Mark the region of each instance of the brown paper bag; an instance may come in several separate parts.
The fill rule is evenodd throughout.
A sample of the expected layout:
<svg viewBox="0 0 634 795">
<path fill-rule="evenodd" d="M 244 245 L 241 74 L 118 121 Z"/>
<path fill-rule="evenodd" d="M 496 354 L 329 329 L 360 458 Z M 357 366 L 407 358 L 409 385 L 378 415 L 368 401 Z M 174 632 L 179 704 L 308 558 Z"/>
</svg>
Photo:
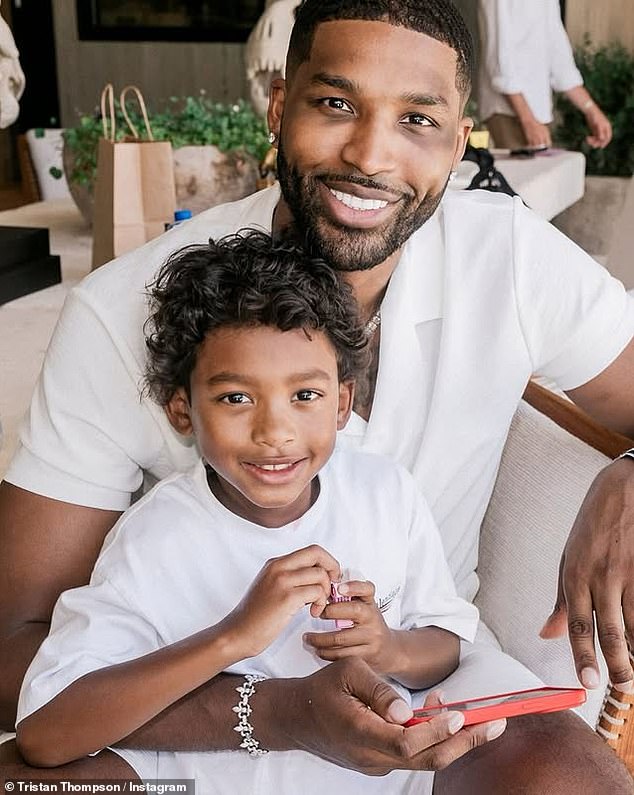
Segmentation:
<svg viewBox="0 0 634 795">
<path fill-rule="evenodd" d="M 176 202 L 171 142 L 154 141 L 142 95 L 134 85 L 124 88 L 120 96 L 120 104 L 133 136 L 122 141 L 115 141 L 115 120 L 113 87 L 109 83 L 102 92 L 101 103 L 104 137 L 99 140 L 93 216 L 93 244 L 92 267 L 94 269 L 117 256 L 136 248 L 162 233 L 166 224 L 173 221 Z M 139 101 L 149 140 L 142 140 L 128 116 L 125 105 L 128 91 L 133 91 Z"/>
</svg>

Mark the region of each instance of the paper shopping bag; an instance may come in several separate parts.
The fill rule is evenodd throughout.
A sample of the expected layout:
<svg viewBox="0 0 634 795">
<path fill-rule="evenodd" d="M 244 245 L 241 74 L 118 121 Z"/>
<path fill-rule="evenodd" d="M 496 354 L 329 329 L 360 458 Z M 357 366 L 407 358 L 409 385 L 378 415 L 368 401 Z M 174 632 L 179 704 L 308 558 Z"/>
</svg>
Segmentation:
<svg viewBox="0 0 634 795">
<path fill-rule="evenodd" d="M 120 96 L 120 104 L 133 136 L 120 141 L 116 141 L 113 86 L 109 84 L 104 88 L 101 101 L 104 137 L 99 140 L 93 216 L 93 244 L 92 269 L 96 268 L 115 257 L 140 246 L 163 232 L 166 224 L 173 221 L 176 202 L 171 142 L 154 140 L 142 96 L 135 86 L 125 87 Z M 128 91 L 136 92 L 145 124 L 148 140 L 143 140 L 130 120 L 125 105 Z"/>
</svg>

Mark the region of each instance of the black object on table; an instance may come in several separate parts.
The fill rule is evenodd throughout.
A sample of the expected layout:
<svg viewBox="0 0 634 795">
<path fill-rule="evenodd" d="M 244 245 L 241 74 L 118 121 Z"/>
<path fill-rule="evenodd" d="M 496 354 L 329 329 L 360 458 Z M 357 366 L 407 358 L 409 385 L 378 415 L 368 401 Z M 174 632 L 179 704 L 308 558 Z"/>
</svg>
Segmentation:
<svg viewBox="0 0 634 795">
<path fill-rule="evenodd" d="M 0 305 L 25 295 L 61 282 L 60 256 L 50 254 L 49 239 L 49 230 L 45 228 L 35 228 L 0 226 Z"/>
</svg>

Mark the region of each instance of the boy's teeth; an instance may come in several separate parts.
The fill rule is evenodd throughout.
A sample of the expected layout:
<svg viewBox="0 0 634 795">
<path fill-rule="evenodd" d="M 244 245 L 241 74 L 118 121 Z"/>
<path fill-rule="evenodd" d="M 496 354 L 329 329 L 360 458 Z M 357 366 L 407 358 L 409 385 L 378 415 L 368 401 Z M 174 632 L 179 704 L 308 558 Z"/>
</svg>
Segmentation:
<svg viewBox="0 0 634 795">
<path fill-rule="evenodd" d="M 283 464 L 276 464 L 260 465 L 260 468 L 265 470 L 272 471 L 277 471 L 287 469 L 291 467 L 293 463 L 287 463 Z"/>
<path fill-rule="evenodd" d="M 344 204 L 352 209 L 365 211 L 381 209 L 387 206 L 388 202 L 386 201 L 368 199 L 364 199 L 330 188 L 329 189 L 332 195 Z"/>
</svg>

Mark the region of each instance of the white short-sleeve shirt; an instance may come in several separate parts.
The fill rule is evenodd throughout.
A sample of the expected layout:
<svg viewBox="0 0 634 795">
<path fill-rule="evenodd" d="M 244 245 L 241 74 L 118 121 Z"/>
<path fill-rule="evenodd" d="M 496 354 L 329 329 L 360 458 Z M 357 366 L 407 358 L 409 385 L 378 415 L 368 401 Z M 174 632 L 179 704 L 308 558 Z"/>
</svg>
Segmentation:
<svg viewBox="0 0 634 795">
<path fill-rule="evenodd" d="M 485 120 L 494 114 L 514 115 L 514 111 L 504 94 L 521 93 L 538 121 L 546 125 L 553 120 L 552 90 L 562 92 L 583 84 L 583 78 L 575 64 L 571 46 L 562 22 L 558 0 L 479 0 L 479 22 L 482 44 L 478 75 L 477 97 L 479 118 Z"/>
<path fill-rule="evenodd" d="M 412 472 L 438 523 L 449 563 L 460 593 L 471 598 L 477 589 L 476 567 L 479 528 L 491 493 L 508 428 L 527 381 L 534 374 L 544 375 L 566 389 L 577 387 L 600 373 L 618 356 L 634 334 L 634 307 L 623 286 L 573 243 L 516 199 L 483 191 L 449 191 L 430 220 L 408 239 L 382 304 L 380 360 L 373 407 L 367 426 L 357 417 L 342 432 L 367 451 L 390 456 Z M 139 394 L 145 358 L 143 328 L 147 313 L 145 289 L 168 254 L 187 243 L 200 242 L 254 225 L 269 231 L 279 192 L 277 185 L 234 204 L 213 208 L 139 249 L 95 271 L 71 292 L 52 340 L 21 437 L 22 444 L 6 477 L 10 483 L 57 500 L 122 511 L 141 482 L 143 468 L 159 478 L 191 468 L 198 456 L 190 438 L 178 436 L 160 408 Z"/>
<path fill-rule="evenodd" d="M 375 583 L 375 599 L 388 626 L 398 630 L 436 625 L 472 642 L 478 622 L 477 608 L 457 596 L 433 519 L 410 474 L 383 457 L 339 450 L 319 474 L 320 494 L 305 516 L 281 528 L 263 528 L 237 516 L 221 505 L 210 490 L 202 461 L 191 473 L 174 475 L 159 484 L 123 516 L 107 537 L 88 586 L 64 592 L 55 608 L 50 631 L 26 673 L 18 709 L 18 722 L 45 704 L 82 676 L 104 667 L 131 660 L 177 642 L 220 622 L 236 607 L 267 560 L 316 543 L 331 553 L 343 565 Z M 194 778 L 201 793 L 221 792 L 224 785 L 235 793 L 272 792 L 259 781 L 265 771 L 278 793 L 295 793 L 308 772 L 304 792 L 323 792 L 323 777 L 353 793 L 405 792 L 410 773 L 393 775 L 387 791 L 382 779 L 372 779 L 301 752 L 274 753 L 256 763 L 245 754 L 229 751 L 209 753 L 159 754 L 156 760 L 143 751 L 118 751 L 142 777 Z M 303 633 L 332 631 L 335 623 L 311 617 L 307 607 L 297 613 L 275 641 L 261 655 L 236 662 L 227 672 L 279 678 L 307 676 L 327 664 L 302 642 Z"/>
</svg>

